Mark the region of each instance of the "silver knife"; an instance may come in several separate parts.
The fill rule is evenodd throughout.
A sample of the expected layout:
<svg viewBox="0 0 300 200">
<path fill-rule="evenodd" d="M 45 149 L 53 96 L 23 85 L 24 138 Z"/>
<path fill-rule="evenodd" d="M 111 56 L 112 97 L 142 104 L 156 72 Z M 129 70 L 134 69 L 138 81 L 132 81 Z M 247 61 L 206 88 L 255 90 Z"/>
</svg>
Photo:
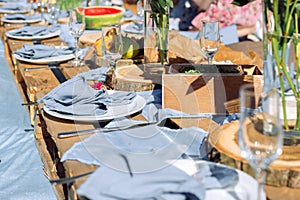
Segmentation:
<svg viewBox="0 0 300 200">
<path fill-rule="evenodd" d="M 65 132 L 58 133 L 57 137 L 60 139 L 68 138 L 70 137 L 87 134 L 93 134 L 99 132 L 107 132 L 111 131 L 124 130 L 132 128 L 140 127 L 149 125 L 158 123 L 156 122 L 145 122 L 147 123 L 133 124 L 126 126 L 119 127 L 103 128 L 90 129 L 84 130 L 75 131 Z"/>
<path fill-rule="evenodd" d="M 36 67 L 28 68 L 24 68 L 24 71 L 31 71 L 36 70 L 51 69 L 55 69 L 70 68 L 74 68 L 74 66 L 68 66 L 70 65 L 64 66 L 56 66 L 52 65 L 54 66 L 44 66 Z"/>
</svg>

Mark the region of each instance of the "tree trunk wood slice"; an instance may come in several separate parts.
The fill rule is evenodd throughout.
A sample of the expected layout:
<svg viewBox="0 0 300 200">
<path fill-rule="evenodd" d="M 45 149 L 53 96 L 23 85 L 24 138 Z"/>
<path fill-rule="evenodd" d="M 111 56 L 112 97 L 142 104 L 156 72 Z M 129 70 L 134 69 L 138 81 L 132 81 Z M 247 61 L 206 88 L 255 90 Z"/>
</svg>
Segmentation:
<svg viewBox="0 0 300 200">
<path fill-rule="evenodd" d="M 209 137 L 209 141 L 221 154 L 221 163 L 237 168 L 253 176 L 254 174 L 252 169 L 244 158 L 240 156 L 241 151 L 237 142 L 237 135 L 239 127 L 239 121 L 234 121 L 224 125 L 210 133 Z M 292 188 L 300 188 L 300 151 L 297 149 L 300 147 L 284 146 L 283 150 L 283 154 L 275 161 L 270 165 L 268 173 L 267 178 L 266 184 L 273 186 L 284 186 Z M 291 149 L 294 148 L 294 151 Z"/>
<path fill-rule="evenodd" d="M 131 91 L 137 91 L 135 92 L 153 90 L 154 88 L 161 87 L 162 80 L 162 73 L 155 73 L 147 72 L 147 70 L 145 70 L 145 65 L 141 64 L 139 65 L 131 64 L 133 65 L 121 66 L 117 67 L 116 72 L 116 87 L 118 90 Z"/>
</svg>

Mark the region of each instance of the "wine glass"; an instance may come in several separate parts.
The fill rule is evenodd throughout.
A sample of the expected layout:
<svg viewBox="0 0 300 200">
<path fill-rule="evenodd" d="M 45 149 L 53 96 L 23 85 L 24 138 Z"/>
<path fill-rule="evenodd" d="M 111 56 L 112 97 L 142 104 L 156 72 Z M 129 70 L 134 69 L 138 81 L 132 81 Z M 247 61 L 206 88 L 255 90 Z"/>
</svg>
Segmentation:
<svg viewBox="0 0 300 200">
<path fill-rule="evenodd" d="M 113 72 L 112 77 L 112 86 L 114 90 L 115 88 L 115 77 L 116 61 L 120 59 L 121 59 L 122 55 L 123 47 L 122 39 L 121 28 L 120 24 L 116 24 L 112 25 L 106 25 L 102 26 L 102 52 L 104 59 L 105 59 L 109 62 L 110 68 Z"/>
<path fill-rule="evenodd" d="M 220 38 L 219 27 L 219 23 L 218 21 L 214 22 L 211 22 L 201 21 L 201 27 L 200 42 L 200 46 L 202 51 L 206 56 L 208 60 L 208 64 L 212 64 L 212 61 L 214 56 L 218 50 L 220 45 Z"/>
<path fill-rule="evenodd" d="M 49 3 L 48 7 L 48 11 L 50 15 L 50 24 L 55 25 L 57 24 L 57 21 L 59 17 L 60 11 L 60 5 L 55 3 Z"/>
<path fill-rule="evenodd" d="M 68 23 L 70 34 L 74 37 L 75 41 L 75 51 L 74 53 L 75 59 L 69 62 L 69 63 L 75 67 L 81 66 L 84 65 L 84 61 L 80 59 L 78 54 L 79 50 L 78 45 L 78 41 L 81 35 L 84 33 L 86 24 L 85 21 L 85 12 L 84 8 L 78 8 L 79 11 L 80 9 L 82 14 L 80 16 L 77 12 L 76 9 L 71 9 L 70 12 L 69 23 Z"/>
<path fill-rule="evenodd" d="M 279 102 L 279 96 L 278 91 L 274 88 L 267 91 L 263 91 L 263 84 L 256 83 L 252 84 L 247 84 L 240 87 L 240 124 L 238 136 L 238 142 L 241 149 L 241 154 L 248 162 L 255 172 L 255 176 L 259 184 L 258 195 L 258 199 L 260 200 L 264 198 L 264 186 L 268 167 L 272 162 L 278 158 L 282 151 L 282 144 L 283 136 L 281 122 L 279 114 L 280 109 Z"/>
</svg>

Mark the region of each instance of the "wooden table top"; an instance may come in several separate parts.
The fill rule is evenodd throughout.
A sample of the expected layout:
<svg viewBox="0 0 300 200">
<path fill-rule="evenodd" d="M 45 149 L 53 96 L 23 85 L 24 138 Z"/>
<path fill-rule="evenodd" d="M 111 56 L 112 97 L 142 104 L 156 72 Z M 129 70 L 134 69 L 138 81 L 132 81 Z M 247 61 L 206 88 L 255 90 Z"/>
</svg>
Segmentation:
<svg viewBox="0 0 300 200">
<path fill-rule="evenodd" d="M 86 123 L 76 122 L 69 120 L 65 120 L 53 117 L 43 112 L 42 105 L 29 107 L 29 112 L 32 118 L 33 125 L 34 123 L 36 143 L 38 149 L 42 160 L 44 164 L 44 170 L 47 176 L 51 179 L 56 179 L 66 177 L 70 177 L 95 170 L 98 166 L 87 165 L 77 161 L 73 161 L 69 160 L 62 163 L 60 160 L 63 154 L 75 143 L 81 141 L 90 135 L 80 136 L 63 139 L 57 138 L 57 133 L 65 131 L 71 131 L 95 128 L 103 126 L 103 123 Z M 8 38 L 2 33 L 8 64 L 9 62 L 12 72 L 25 102 L 34 101 L 42 96 L 60 84 L 58 79 L 51 69 L 25 71 L 24 68 L 32 68 L 41 65 L 35 65 L 18 61 L 13 57 L 12 52 L 19 48 L 25 43 L 31 44 L 33 41 L 26 41 L 26 42 Z M 76 190 L 86 178 L 86 177 L 74 181 L 74 184 L 64 185 L 52 185 L 58 199 L 65 199 L 69 196 L 73 199 L 81 198 L 76 194 Z M 300 195 L 299 189 L 293 189 L 285 187 L 280 188 L 268 186 L 266 188 L 269 199 L 280 199 L 286 197 L 285 199 L 296 199 L 296 195 Z M 181 127 L 197 126 L 210 131 L 214 131 L 218 126 L 216 123 L 208 119 L 196 119 L 190 120 L 180 119 L 173 119 L 172 122 Z M 93 60 L 85 66 L 77 68 L 65 68 L 59 69 L 62 74 L 67 80 L 81 72 L 85 72 L 98 65 Z M 50 39 L 42 40 L 41 43 L 51 45 L 62 45 L 65 43 L 56 37 Z M 139 113 L 129 116 L 136 120 L 144 120 L 143 116 Z M 61 66 L 67 65 L 66 63 L 62 63 Z M 2 32 L 7 29 L 2 28 Z"/>
</svg>

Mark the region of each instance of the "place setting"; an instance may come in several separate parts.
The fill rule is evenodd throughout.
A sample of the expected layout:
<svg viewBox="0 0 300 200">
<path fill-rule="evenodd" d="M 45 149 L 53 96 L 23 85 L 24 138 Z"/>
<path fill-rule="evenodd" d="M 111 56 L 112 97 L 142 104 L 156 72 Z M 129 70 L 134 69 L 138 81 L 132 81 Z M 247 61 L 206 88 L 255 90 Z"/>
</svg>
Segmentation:
<svg viewBox="0 0 300 200">
<path fill-rule="evenodd" d="M 43 20 L 40 14 L 29 15 L 27 14 L 17 13 L 15 14 L 8 14 L 1 18 L 1 21 L 5 23 L 14 24 L 28 24 L 37 23 Z"/>
<path fill-rule="evenodd" d="M 61 33 L 60 26 L 56 26 L 54 25 L 52 26 L 26 26 L 8 31 L 5 33 L 7 37 L 15 39 L 24 40 L 39 40 L 46 39 L 58 36 Z"/>
<path fill-rule="evenodd" d="M 144 30 L 144 22 L 143 24 L 144 16 L 144 11 L 143 4 L 141 0 L 138 0 L 136 4 L 137 4 L 137 14 L 131 13 L 133 12 L 129 9 L 126 9 L 123 16 L 123 18 L 122 20 L 127 23 L 123 23 L 122 25 L 122 31 L 126 33 L 141 34 L 143 34 Z"/>
<path fill-rule="evenodd" d="M 141 96 L 133 92 L 120 91 L 108 90 L 100 85 L 105 81 L 108 68 L 103 67 L 98 69 L 84 72 L 61 84 L 54 89 L 37 102 L 44 104 L 43 110 L 48 114 L 55 117 L 63 119 L 88 122 L 99 121 L 106 121 L 121 117 L 128 116 L 140 111 L 146 105 L 146 100 Z"/>
<path fill-rule="evenodd" d="M 63 46 L 52 46 L 40 44 L 24 44 L 23 47 L 13 52 L 14 57 L 18 60 L 20 61 L 37 64 L 41 64 L 58 63 L 70 60 L 74 58 L 75 57 L 74 53 L 74 49 L 73 47 Z"/>
<path fill-rule="evenodd" d="M 143 24 L 142 22 L 134 21 L 132 22 L 130 22 L 122 25 L 122 31 L 126 33 L 139 34 L 143 34 L 144 28 L 143 29 Z"/>
<path fill-rule="evenodd" d="M 0 7 L 0 13 L 5 14 L 12 14 L 23 13 L 27 13 L 29 12 L 31 8 L 27 5 L 25 5 L 18 3 L 8 3 L 4 4 L 4 5 Z"/>
<path fill-rule="evenodd" d="M 203 139 L 208 133 L 204 130 L 194 127 L 179 129 L 170 129 L 166 127 L 154 125 L 145 126 L 123 130 L 118 130 L 107 132 L 99 132 L 74 144 L 63 156 L 61 160 L 63 162 L 67 160 L 77 160 L 83 163 L 96 165 L 100 166 L 97 170 L 85 175 L 91 175 L 81 185 L 77 190 L 79 195 L 93 199 L 101 199 L 110 196 L 116 198 L 121 197 L 125 199 L 131 199 L 137 196 L 145 198 L 156 197 L 163 197 L 167 199 L 171 199 L 184 196 L 188 194 L 194 197 L 194 199 L 205 199 L 209 200 L 213 198 L 230 200 L 241 199 L 257 199 L 256 189 L 258 186 L 257 182 L 252 177 L 241 171 L 224 165 L 202 160 L 206 153 L 201 150 L 205 144 Z M 115 185 L 113 190 L 108 189 L 112 182 L 119 183 Z M 75 181 L 72 176 L 69 181 Z M 57 183 L 54 179 L 50 183 Z M 156 190 L 157 186 L 161 190 Z"/>
</svg>

